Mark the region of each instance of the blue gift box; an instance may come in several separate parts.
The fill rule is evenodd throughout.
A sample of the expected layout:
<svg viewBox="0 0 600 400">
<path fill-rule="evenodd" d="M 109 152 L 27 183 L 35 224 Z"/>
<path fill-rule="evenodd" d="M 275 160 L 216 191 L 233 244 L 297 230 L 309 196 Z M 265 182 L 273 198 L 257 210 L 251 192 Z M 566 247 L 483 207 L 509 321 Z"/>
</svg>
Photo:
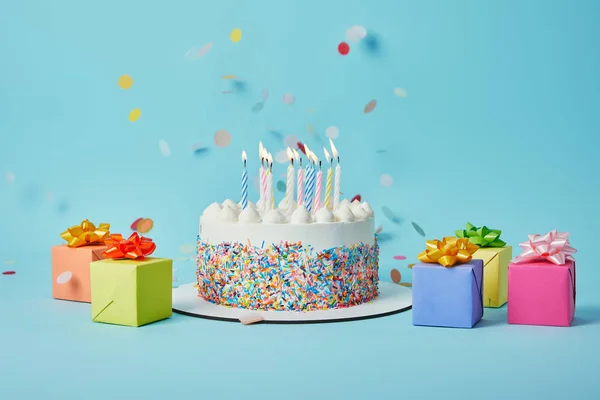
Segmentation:
<svg viewBox="0 0 600 400">
<path fill-rule="evenodd" d="M 412 311 L 413 325 L 465 328 L 471 328 L 483 317 L 483 261 L 479 259 L 474 259 L 467 263 L 459 264 L 449 268 L 434 263 L 421 263 L 414 265 L 412 270 L 413 276 L 413 288 L 412 292 L 413 302 Z"/>
</svg>

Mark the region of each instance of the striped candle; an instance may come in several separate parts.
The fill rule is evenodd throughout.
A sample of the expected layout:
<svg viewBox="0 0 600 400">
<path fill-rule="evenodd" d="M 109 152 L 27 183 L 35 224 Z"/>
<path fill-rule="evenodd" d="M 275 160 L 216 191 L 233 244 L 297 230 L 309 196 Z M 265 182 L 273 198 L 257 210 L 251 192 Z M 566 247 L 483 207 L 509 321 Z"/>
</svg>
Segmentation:
<svg viewBox="0 0 600 400">
<path fill-rule="evenodd" d="M 294 150 L 294 154 L 297 161 L 299 161 L 299 169 L 297 173 L 297 205 L 299 206 L 303 204 L 303 197 L 304 175 L 304 171 L 302 167 L 302 160 L 299 156 L 296 150 Z"/>
<path fill-rule="evenodd" d="M 322 178 L 321 163 L 319 160 L 319 170 L 316 174 L 316 184 L 314 205 L 314 210 L 315 214 L 321 207 L 322 189 Z"/>
<path fill-rule="evenodd" d="M 331 198 L 332 184 L 333 170 L 332 166 L 333 160 L 330 155 L 328 151 L 324 147 L 325 158 L 329 163 L 329 167 L 327 171 L 326 181 L 325 198 L 324 203 L 325 207 L 331 210 Z"/>
<path fill-rule="evenodd" d="M 245 151 L 243 151 L 242 154 L 243 165 L 241 194 L 242 209 L 246 209 L 248 205 L 248 177 L 246 165 L 247 160 L 247 156 Z"/>
<path fill-rule="evenodd" d="M 335 147 L 332 140 L 330 138 L 330 143 L 332 151 L 332 156 L 337 159 L 337 164 L 335 170 L 335 181 L 334 190 L 333 209 L 336 210 L 340 203 L 340 195 L 341 173 L 340 158 L 336 148 Z"/>
<path fill-rule="evenodd" d="M 260 178 L 261 185 L 260 194 L 260 198 L 263 209 L 265 209 L 266 193 L 266 174 L 264 166 L 264 159 L 265 158 L 261 159 Z"/>
<path fill-rule="evenodd" d="M 293 204 L 294 184 L 295 173 L 294 162 L 294 155 L 291 149 L 288 146 L 287 150 L 287 154 L 290 161 L 287 172 L 286 193 L 286 214 L 291 216 Z"/>
<path fill-rule="evenodd" d="M 315 168 L 314 163 L 309 165 L 307 172 L 307 176 L 306 189 L 304 199 L 306 208 L 309 212 L 312 211 L 313 206 L 313 202 L 315 187 Z"/>
</svg>

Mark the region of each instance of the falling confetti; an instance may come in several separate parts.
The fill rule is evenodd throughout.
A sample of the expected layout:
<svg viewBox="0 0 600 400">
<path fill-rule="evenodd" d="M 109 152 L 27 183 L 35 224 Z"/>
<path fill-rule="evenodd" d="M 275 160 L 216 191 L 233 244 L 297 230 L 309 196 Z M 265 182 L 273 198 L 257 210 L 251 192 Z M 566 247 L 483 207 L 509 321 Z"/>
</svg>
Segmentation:
<svg viewBox="0 0 600 400">
<path fill-rule="evenodd" d="M 364 113 L 367 114 L 373 111 L 375 108 L 377 104 L 377 101 L 375 100 L 370 100 L 364 108 Z"/>
<path fill-rule="evenodd" d="M 365 28 L 361 26 L 357 25 L 353 26 L 347 30 L 345 36 L 348 41 L 353 43 L 357 43 L 362 39 L 366 37 L 367 32 Z"/>
<path fill-rule="evenodd" d="M 394 214 L 390 208 L 386 206 L 382 206 L 382 211 L 385 217 L 389 219 L 392 222 L 396 224 L 400 224 L 402 221 L 402 219 Z"/>
<path fill-rule="evenodd" d="M 263 102 L 259 102 L 255 104 L 254 104 L 252 108 L 251 109 L 252 112 L 259 112 L 264 108 L 264 104 Z"/>
<path fill-rule="evenodd" d="M 393 177 L 387 174 L 383 174 L 382 176 L 381 174 L 380 181 L 381 185 L 385 187 L 389 187 L 393 185 Z"/>
<path fill-rule="evenodd" d="M 405 282 L 401 282 L 401 283 L 398 284 L 405 287 L 412 287 L 412 283 Z"/>
<path fill-rule="evenodd" d="M 284 163 L 289 162 L 288 156 L 286 150 L 282 150 L 278 152 L 277 152 L 275 156 L 275 161 L 278 163 Z"/>
<path fill-rule="evenodd" d="M 139 217 L 141 218 L 137 218 L 130 226 L 130 229 L 134 231 L 137 231 L 138 227 L 138 225 L 143 219 L 143 217 Z"/>
<path fill-rule="evenodd" d="M 394 94 L 399 97 L 403 97 L 405 98 L 407 97 L 407 93 L 404 89 L 400 88 L 395 88 L 394 90 Z"/>
<path fill-rule="evenodd" d="M 119 87 L 125 90 L 126 90 L 132 87 L 133 81 L 132 77 L 128 75 L 123 75 L 119 77 L 118 82 Z"/>
<path fill-rule="evenodd" d="M 13 184 L 15 179 L 15 174 L 12 172 L 7 172 L 5 175 L 6 182 L 9 184 Z"/>
<path fill-rule="evenodd" d="M 165 140 L 161 139 L 160 141 L 159 139 L 159 149 L 161 154 L 165 157 L 169 157 L 171 153 L 170 148 L 168 144 Z"/>
<path fill-rule="evenodd" d="M 382 232 L 383 228 L 383 225 L 381 225 L 376 229 L 375 233 L 377 234 L 381 232 Z"/>
<path fill-rule="evenodd" d="M 184 244 L 179 247 L 179 251 L 183 254 L 191 254 L 196 252 L 197 246 L 196 244 Z"/>
<path fill-rule="evenodd" d="M 207 147 L 204 143 L 200 142 L 197 142 L 199 143 L 196 143 L 191 146 L 191 150 L 194 152 L 197 152 L 208 148 Z"/>
<path fill-rule="evenodd" d="M 230 144 L 231 140 L 231 136 L 230 133 L 225 130 L 218 130 L 214 135 L 214 142 L 217 146 L 222 148 L 226 147 Z"/>
<path fill-rule="evenodd" d="M 352 198 L 351 203 L 355 201 L 357 201 L 361 202 L 362 200 L 362 196 L 359 194 L 356 195 Z"/>
<path fill-rule="evenodd" d="M 335 126 L 331 126 L 327 128 L 325 132 L 327 137 L 331 138 L 332 139 L 336 139 L 339 135 L 339 129 Z"/>
<path fill-rule="evenodd" d="M 149 218 L 145 218 L 140 221 L 137 226 L 137 231 L 143 234 L 150 232 L 150 231 L 153 227 L 153 220 Z"/>
<path fill-rule="evenodd" d="M 344 56 L 348 54 L 350 50 L 350 49 L 349 45 L 345 42 L 341 42 L 338 46 L 338 53 Z"/>
<path fill-rule="evenodd" d="M 66 271 L 62 273 L 56 278 L 56 283 L 60 285 L 65 284 L 71 280 L 72 276 L 72 272 L 70 271 Z"/>
<path fill-rule="evenodd" d="M 266 102 L 268 100 L 269 96 L 269 92 L 268 88 L 263 88 L 261 92 L 261 96 L 262 102 Z"/>
<path fill-rule="evenodd" d="M 405 260 L 406 258 L 405 256 L 401 255 L 400 255 L 393 256 L 393 259 L 398 260 Z"/>
<path fill-rule="evenodd" d="M 379 243 L 384 243 L 394 239 L 395 235 L 391 233 L 380 233 L 379 235 L 378 233 L 377 239 Z"/>
<path fill-rule="evenodd" d="M 196 53 L 196 57 L 198 58 L 203 56 L 208 53 L 208 52 L 211 48 L 213 44 L 214 43 L 210 42 L 201 47 Z"/>
<path fill-rule="evenodd" d="M 408 264 L 408 268 L 411 269 L 413 268 L 415 264 Z"/>
<path fill-rule="evenodd" d="M 298 149 L 305 155 L 306 155 L 306 152 L 304 144 L 300 142 L 298 142 L 297 145 Z"/>
<path fill-rule="evenodd" d="M 129 115 L 129 121 L 134 122 L 139 119 L 139 118 L 141 115 L 141 110 L 138 108 L 136 108 L 132 110 Z"/>
<path fill-rule="evenodd" d="M 3 275 L 12 275 L 16 274 L 16 272 L 11 270 L 7 271 L 2 272 Z"/>
<path fill-rule="evenodd" d="M 230 36 L 231 41 L 235 43 L 239 42 L 242 38 L 242 33 L 241 29 L 237 28 L 236 28 L 231 31 Z"/>
<path fill-rule="evenodd" d="M 237 76 L 235 75 L 224 75 L 223 74 L 222 79 L 237 79 Z"/>
<path fill-rule="evenodd" d="M 401 282 L 401 273 L 396 269 L 392 269 L 390 275 L 393 282 L 398 284 L 399 283 Z"/>
<path fill-rule="evenodd" d="M 267 129 L 269 133 L 275 137 L 276 138 L 280 140 L 283 138 L 283 134 L 279 131 L 272 129 Z"/>
<path fill-rule="evenodd" d="M 307 132 L 311 135 L 315 135 L 316 132 L 314 126 L 310 123 L 306 125 Z"/>
<path fill-rule="evenodd" d="M 283 101 L 284 103 L 289 105 L 293 104 L 295 100 L 294 96 L 290 93 L 285 93 L 283 97 Z"/>
<path fill-rule="evenodd" d="M 293 149 L 295 146 L 295 145 L 299 140 L 299 138 L 295 135 L 287 135 L 284 139 L 284 145 L 286 148 L 289 147 Z"/>
<path fill-rule="evenodd" d="M 277 190 L 280 192 L 285 193 L 286 191 L 286 185 L 284 181 L 280 180 L 277 183 Z"/>
<path fill-rule="evenodd" d="M 258 323 L 264 320 L 264 319 L 261 315 L 255 314 L 247 314 L 240 317 L 239 316 L 239 321 L 244 325 L 248 325 Z"/>
<path fill-rule="evenodd" d="M 412 225 L 415 230 L 422 236 L 425 237 L 426 235 L 424 231 L 417 223 L 413 222 L 412 221 Z"/>
</svg>

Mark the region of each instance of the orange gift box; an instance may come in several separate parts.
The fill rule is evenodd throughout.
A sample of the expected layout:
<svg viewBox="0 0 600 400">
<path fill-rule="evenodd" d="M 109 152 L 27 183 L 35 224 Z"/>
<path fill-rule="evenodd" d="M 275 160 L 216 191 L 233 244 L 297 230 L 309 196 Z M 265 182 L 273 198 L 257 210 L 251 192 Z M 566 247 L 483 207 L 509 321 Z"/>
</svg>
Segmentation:
<svg viewBox="0 0 600 400">
<path fill-rule="evenodd" d="M 52 290 L 53 298 L 65 300 L 85 302 L 91 303 L 90 276 L 90 263 L 96 261 L 106 259 L 102 254 L 108 247 L 103 245 L 94 245 L 72 248 L 65 245 L 56 246 L 52 247 Z M 56 280 L 64 273 L 70 273 L 70 279 L 63 283 L 59 283 L 63 280 Z"/>
</svg>

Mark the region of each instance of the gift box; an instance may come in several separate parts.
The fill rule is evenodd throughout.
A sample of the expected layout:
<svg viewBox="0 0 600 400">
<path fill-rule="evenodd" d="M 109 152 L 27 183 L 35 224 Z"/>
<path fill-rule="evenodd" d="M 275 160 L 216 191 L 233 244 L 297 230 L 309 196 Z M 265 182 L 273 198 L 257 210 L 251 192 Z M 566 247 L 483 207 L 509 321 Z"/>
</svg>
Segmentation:
<svg viewBox="0 0 600 400">
<path fill-rule="evenodd" d="M 413 266 L 412 271 L 413 284 L 412 295 L 413 300 L 412 311 L 413 325 L 463 328 L 471 328 L 483 317 L 483 302 L 482 298 L 484 286 L 483 271 L 483 261 L 479 259 L 472 259 L 472 254 L 476 251 L 477 246 L 469 243 L 467 239 L 445 238 L 442 242 L 436 240 L 427 242 L 428 250 L 420 254 L 418 258 L 422 262 Z"/>
<path fill-rule="evenodd" d="M 155 246 L 151 239 L 140 237 L 135 233 L 128 239 L 124 241 L 121 235 L 112 235 L 108 241 L 109 247 L 104 254 L 106 259 L 91 263 L 91 287 L 92 321 L 98 322 L 137 327 L 168 318 L 172 315 L 172 259 L 146 257 L 154 251 Z"/>
<path fill-rule="evenodd" d="M 490 229 L 485 226 L 478 228 L 467 222 L 465 230 L 456 230 L 456 236 L 460 238 L 467 238 L 472 243 L 480 247 L 473 255 L 473 259 L 482 259 L 484 267 L 484 288 L 483 299 L 484 307 L 498 308 L 502 306 L 507 302 L 508 294 L 508 267 L 512 259 L 512 246 L 506 246 L 506 243 L 500 239 L 501 230 Z"/>
<path fill-rule="evenodd" d="M 576 266 L 575 259 L 571 256 L 577 251 L 568 244 L 568 233 L 560 233 L 553 231 L 545 235 L 530 235 L 528 241 L 519 245 L 524 249 L 523 253 L 510 263 L 508 278 L 508 323 L 513 324 L 556 326 L 569 327 L 575 314 L 576 298 Z"/>
<path fill-rule="evenodd" d="M 102 242 L 109 234 L 109 224 L 102 224 L 98 227 L 86 219 L 79 225 L 70 227 L 60 235 L 68 243 L 66 244 L 52 247 L 51 254 L 52 284 L 52 295 L 55 299 L 85 302 L 91 302 L 90 285 L 90 262 L 104 259 L 103 253 L 108 247 Z"/>
</svg>

